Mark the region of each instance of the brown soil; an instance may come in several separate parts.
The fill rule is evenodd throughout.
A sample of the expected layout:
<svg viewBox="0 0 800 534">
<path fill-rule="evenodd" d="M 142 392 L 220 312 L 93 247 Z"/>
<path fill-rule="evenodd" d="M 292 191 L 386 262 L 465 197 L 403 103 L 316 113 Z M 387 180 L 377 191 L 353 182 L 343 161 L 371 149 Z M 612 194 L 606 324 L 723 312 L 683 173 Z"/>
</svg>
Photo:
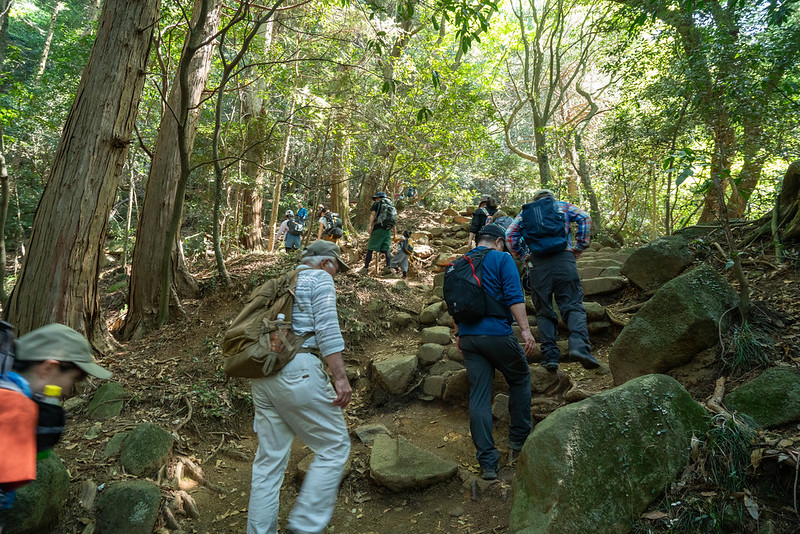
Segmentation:
<svg viewBox="0 0 800 534">
<path fill-rule="evenodd" d="M 91 382 L 83 386 L 84 395 L 72 401 L 67 433 L 55 451 L 64 459 L 72 477 L 72 499 L 55 533 L 76 533 L 92 522 L 91 512 L 82 508 L 77 495 L 82 481 L 91 480 L 100 485 L 126 477 L 115 458 L 103 459 L 103 446 L 115 434 L 147 420 L 176 432 L 176 454 L 192 457 L 202 468 L 207 479 L 225 490 L 222 495 L 201 487 L 190 490 L 200 509 L 200 519 L 179 518 L 184 531 L 202 533 L 244 533 L 249 499 L 251 463 L 257 443 L 252 428 L 252 405 L 247 381 L 227 378 L 222 371 L 219 341 L 227 321 L 233 318 L 248 292 L 272 273 L 286 269 L 293 261 L 282 254 L 253 254 L 228 263 L 235 282 L 233 289 L 216 288 L 211 265 L 198 265 L 198 278 L 204 282 L 204 298 L 184 303 L 186 318 L 143 339 L 123 345 L 119 351 L 102 359 L 130 395 L 121 416 L 98 424 L 80 415 L 98 383 Z M 394 493 L 373 483 L 369 477 L 369 448 L 353 435 L 352 468 L 344 478 L 329 532 L 357 533 L 460 532 L 472 534 L 507 531 L 514 465 L 502 465 L 498 482 L 484 482 L 476 477 L 479 471 L 470 437 L 466 407 L 421 400 L 419 388 L 399 397 L 374 402 L 368 376 L 368 362 L 385 354 L 415 353 L 418 346 L 417 327 L 400 330 L 392 326 L 390 316 L 397 311 L 418 312 L 428 299 L 433 273 L 413 270 L 407 289 L 397 280 L 351 274 L 337 279 L 341 320 L 348 348 L 344 356 L 353 374 L 354 400 L 345 410 L 349 429 L 368 423 L 382 423 L 393 433 L 460 465 L 459 475 L 447 483 L 418 491 Z M 754 261 L 749 272 L 756 298 L 764 301 L 764 308 L 781 316 L 785 328 L 774 335 L 778 354 L 788 364 L 800 361 L 795 343 L 800 327 L 795 320 L 800 299 L 800 278 L 794 270 L 779 270 Z M 301 484 L 297 463 L 310 453 L 299 441 L 295 441 L 281 496 L 281 527 Z M 561 366 L 585 392 L 594 393 L 614 386 L 608 371 L 585 371 L 576 364 Z M 403 213 L 414 229 L 437 225 L 432 214 L 416 209 Z M 688 387 L 698 401 L 705 401 L 714 386 L 705 378 Z M 507 426 L 497 422 L 494 432 L 503 462 L 507 455 Z M 594 341 L 596 357 L 607 367 L 607 354 L 614 335 Z M 629 290 L 614 299 L 618 309 L 642 301 L 644 296 Z M 364 253 L 356 246 L 344 248 L 356 269 Z M 104 308 L 110 310 L 125 301 L 118 292 L 107 295 Z M 800 441 L 796 428 L 768 435 Z M 564 402 L 553 398 L 548 412 Z M 90 438 L 91 427 L 99 427 L 99 436 Z M 162 486 L 165 496 L 171 490 L 165 480 Z M 113 312 L 109 314 L 109 325 L 118 318 Z M 784 509 L 777 516 L 791 517 Z"/>
</svg>

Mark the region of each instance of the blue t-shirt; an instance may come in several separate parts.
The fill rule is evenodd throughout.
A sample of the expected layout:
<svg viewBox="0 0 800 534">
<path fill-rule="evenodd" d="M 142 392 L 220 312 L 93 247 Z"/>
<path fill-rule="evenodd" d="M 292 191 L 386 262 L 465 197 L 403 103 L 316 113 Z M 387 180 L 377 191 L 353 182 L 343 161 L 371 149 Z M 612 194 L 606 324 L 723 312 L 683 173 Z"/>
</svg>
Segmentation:
<svg viewBox="0 0 800 534">
<path fill-rule="evenodd" d="M 484 259 L 480 278 L 485 292 L 489 295 L 494 296 L 498 301 L 506 306 L 524 302 L 524 297 L 518 270 L 510 254 L 498 251 L 490 251 Z M 481 335 L 500 336 L 511 335 L 513 332 L 510 325 L 506 319 L 501 317 L 485 317 L 476 323 L 458 323 L 460 336 L 469 335 Z M 471 251 L 482 249 L 487 247 L 480 246 Z"/>
</svg>

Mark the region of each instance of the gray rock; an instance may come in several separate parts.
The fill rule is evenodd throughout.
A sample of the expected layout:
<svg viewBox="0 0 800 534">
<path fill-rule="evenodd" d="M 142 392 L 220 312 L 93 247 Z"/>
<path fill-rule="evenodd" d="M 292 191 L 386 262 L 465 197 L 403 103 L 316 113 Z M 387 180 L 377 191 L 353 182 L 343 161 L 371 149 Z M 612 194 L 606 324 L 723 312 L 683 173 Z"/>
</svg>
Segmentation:
<svg viewBox="0 0 800 534">
<path fill-rule="evenodd" d="M 620 266 L 623 264 L 616 259 L 610 258 L 605 258 L 593 255 L 588 255 L 585 257 L 581 257 L 576 263 L 577 269 L 593 267 L 606 268 L 614 266 Z"/>
<path fill-rule="evenodd" d="M 447 380 L 442 398 L 446 403 L 459 404 L 467 403 L 469 396 L 469 383 L 466 369 L 463 369 L 452 374 Z"/>
<path fill-rule="evenodd" d="M 451 343 L 451 332 L 449 327 L 443 326 L 437 326 L 433 327 L 429 327 L 422 330 L 422 343 L 435 343 L 441 345 L 447 345 Z"/>
<path fill-rule="evenodd" d="M 608 331 L 611 327 L 611 323 L 607 321 L 592 321 L 587 324 L 588 330 L 590 334 L 599 334 Z"/>
<path fill-rule="evenodd" d="M 443 285 L 445 272 L 441 272 L 436 274 L 433 279 L 434 287 L 442 287 Z"/>
<path fill-rule="evenodd" d="M 519 533 L 571 534 L 584 532 L 629 533 L 632 519 L 638 517 L 654 499 L 660 498 L 662 492 L 677 476 L 688 461 L 692 434 L 703 435 L 708 427 L 708 417 L 704 408 L 692 399 L 677 381 L 664 375 L 649 375 L 631 381 L 622 386 L 556 410 L 536 426 L 523 447 L 514 480 L 510 530 Z"/>
<path fill-rule="evenodd" d="M 103 420 L 117 416 L 121 413 L 125 396 L 125 392 L 122 385 L 116 382 L 106 382 L 97 389 L 88 407 L 87 412 L 90 418 L 97 420 Z"/>
<path fill-rule="evenodd" d="M 621 267 L 617 266 L 614 266 L 603 269 L 603 270 L 600 276 L 605 277 L 617 277 L 622 276 Z"/>
<path fill-rule="evenodd" d="M 356 427 L 354 431 L 357 437 L 364 443 L 372 443 L 377 435 L 382 434 L 390 434 L 389 430 L 382 424 L 372 423 L 374 424 L 366 424 Z"/>
<path fill-rule="evenodd" d="M 411 381 L 416 370 L 418 361 L 416 355 L 407 355 L 380 361 L 373 362 L 373 381 L 391 394 L 401 394 L 405 392 Z"/>
<path fill-rule="evenodd" d="M 625 278 L 619 277 L 600 277 L 581 280 L 582 288 L 583 286 L 584 296 L 589 296 L 612 293 L 621 289 L 626 286 L 627 282 Z"/>
<path fill-rule="evenodd" d="M 688 246 L 688 242 L 684 237 L 675 235 L 659 238 L 636 250 L 629 256 L 622 268 L 621 272 L 635 285 L 645 291 L 654 291 L 676 276 L 693 261 L 694 257 Z"/>
<path fill-rule="evenodd" d="M 415 446 L 401 436 L 394 439 L 384 435 L 378 435 L 375 439 L 370 457 L 370 477 L 377 483 L 395 491 L 400 491 L 417 488 L 423 488 L 449 479 L 457 472 L 457 464 Z"/>
<path fill-rule="evenodd" d="M 430 234 L 434 237 L 440 237 L 446 233 L 448 229 L 440 227 L 435 227 L 437 228 L 433 228 L 429 229 Z"/>
<path fill-rule="evenodd" d="M 421 346 L 417 355 L 420 363 L 427 366 L 432 365 L 441 360 L 444 350 L 444 346 L 434 343 L 426 343 Z"/>
<path fill-rule="evenodd" d="M 769 428 L 800 421 L 800 373 L 796 369 L 785 367 L 774 367 L 767 370 L 752 380 L 744 384 L 725 396 L 724 401 L 726 407 L 730 410 L 744 413 L 750 416 L 762 427 Z"/>
<path fill-rule="evenodd" d="M 444 297 L 443 291 L 443 287 L 441 286 L 435 286 L 433 289 L 432 294 L 439 299 L 443 299 Z"/>
<path fill-rule="evenodd" d="M 680 276 L 667 283 L 645 304 L 620 333 L 609 352 L 609 363 L 616 385 L 635 377 L 652 373 L 662 373 L 691 361 L 700 352 L 715 345 L 719 338 L 719 324 L 725 312 L 736 305 L 738 296 L 724 278 L 711 268 L 704 265 Z"/>
<path fill-rule="evenodd" d="M 10 534 L 33 534 L 50 531 L 49 527 L 58 520 L 63 506 L 68 501 L 70 477 L 65 466 L 57 455 L 51 452 L 49 456 L 37 462 L 36 471 L 36 480 L 18 489 L 13 507 L 9 510 L 3 510 L 3 517 L 7 523 L 2 532 Z"/>
<path fill-rule="evenodd" d="M 423 394 L 431 396 L 435 398 L 442 398 L 446 381 L 446 375 L 430 375 L 424 378 L 422 388 Z"/>
<path fill-rule="evenodd" d="M 509 396 L 503 393 L 499 393 L 494 398 L 492 409 L 493 418 L 499 421 L 508 423 L 510 421 L 509 406 L 508 407 L 509 400 Z"/>
<path fill-rule="evenodd" d="M 569 375 L 560 370 L 556 372 L 551 372 L 539 366 L 531 366 L 531 390 L 534 395 L 553 396 L 561 395 L 570 390 L 575 385 Z"/>
<path fill-rule="evenodd" d="M 125 439 L 127 438 L 128 434 L 127 432 L 121 432 L 113 435 L 112 437 L 105 446 L 103 454 L 104 458 L 116 457 L 120 454 Z"/>
<path fill-rule="evenodd" d="M 606 319 L 606 312 L 605 307 L 598 303 L 594 302 L 584 302 L 584 309 L 585 307 L 587 321 L 602 321 Z"/>
<path fill-rule="evenodd" d="M 449 328 L 455 328 L 455 323 L 451 315 L 445 311 L 436 321 L 436 324 L 440 326 L 446 326 Z"/>
<path fill-rule="evenodd" d="M 98 495 L 97 508 L 95 534 L 151 534 L 155 526 L 161 500 L 161 493 L 159 487 L 152 483 L 144 480 L 128 480 L 112 483 Z"/>
<path fill-rule="evenodd" d="M 124 441 L 119 461 L 127 472 L 136 476 L 154 476 L 157 471 L 168 459 L 172 451 L 173 439 L 170 433 L 155 424 L 149 423 L 142 423 L 133 429 Z"/>
<path fill-rule="evenodd" d="M 463 355 L 456 345 L 452 344 L 452 345 L 448 346 L 446 351 L 447 359 L 457 362 L 463 362 L 464 360 Z"/>
<path fill-rule="evenodd" d="M 599 277 L 607 267 L 597 266 L 599 267 L 582 267 L 578 268 L 578 273 L 581 280 Z"/>
<path fill-rule="evenodd" d="M 454 373 L 464 369 L 464 366 L 459 363 L 455 361 L 449 360 L 443 360 L 445 361 L 440 361 L 434 364 L 429 370 L 429 375 L 436 375 L 449 376 Z"/>
<path fill-rule="evenodd" d="M 442 311 L 442 302 L 440 301 L 429 305 L 424 308 L 420 314 L 419 319 L 419 323 L 427 325 L 435 324 L 437 319 Z"/>
<path fill-rule="evenodd" d="M 400 312 L 394 316 L 393 320 L 396 325 L 400 327 L 405 327 L 411 324 L 413 320 L 412 316 L 408 313 Z"/>
</svg>

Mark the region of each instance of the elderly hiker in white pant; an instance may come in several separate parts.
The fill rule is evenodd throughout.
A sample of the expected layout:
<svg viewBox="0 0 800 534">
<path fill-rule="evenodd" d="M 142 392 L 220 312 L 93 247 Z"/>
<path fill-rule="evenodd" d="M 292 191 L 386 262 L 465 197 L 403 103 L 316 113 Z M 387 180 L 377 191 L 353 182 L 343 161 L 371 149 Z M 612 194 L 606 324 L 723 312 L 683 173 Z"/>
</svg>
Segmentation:
<svg viewBox="0 0 800 534">
<path fill-rule="evenodd" d="M 320 533 L 325 529 L 333 513 L 339 485 L 350 450 L 350 441 L 342 410 L 351 400 L 352 390 L 346 375 L 342 355 L 345 347 L 338 321 L 333 275 L 350 268 L 340 259 L 338 245 L 327 241 L 316 241 L 303 250 L 292 315 L 292 328 L 296 334 L 315 332 L 304 344 L 309 352 L 301 352 L 275 375 L 253 380 L 252 391 L 255 408 L 255 427 L 259 443 L 253 467 L 251 493 L 248 515 L 247 534 L 275 534 L 278 526 L 279 491 L 283 481 L 294 437 L 298 436 L 316 454 L 289 515 L 287 532 L 302 534 Z M 323 367 L 323 359 L 333 375 L 333 387 Z M 323 354 L 322 358 L 312 354 L 311 350 Z"/>
</svg>

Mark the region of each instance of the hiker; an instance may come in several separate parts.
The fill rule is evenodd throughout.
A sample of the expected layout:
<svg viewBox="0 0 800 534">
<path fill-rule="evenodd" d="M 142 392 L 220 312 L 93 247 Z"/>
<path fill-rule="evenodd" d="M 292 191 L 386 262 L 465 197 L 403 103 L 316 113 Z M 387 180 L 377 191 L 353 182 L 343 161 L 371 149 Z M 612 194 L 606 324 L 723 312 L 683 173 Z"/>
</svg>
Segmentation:
<svg viewBox="0 0 800 534">
<path fill-rule="evenodd" d="M 33 330 L 16 340 L 16 352 L 12 361 L 7 361 L 11 368 L 0 374 L 0 464 L 0 533 L 3 529 L 2 512 L 12 507 L 16 489 L 36 479 L 37 450 L 41 453 L 53 447 L 59 439 L 63 430 L 64 412 L 58 397 L 69 395 L 74 385 L 89 375 L 102 379 L 110 379 L 111 373 L 96 363 L 92 355 L 92 349 L 84 336 L 67 326 L 55 323 Z M 56 398 L 54 403 L 45 397 L 45 393 Z"/>
<path fill-rule="evenodd" d="M 413 246 L 410 239 L 411 233 L 409 230 L 403 231 L 403 239 L 399 242 L 397 252 L 392 257 L 390 268 L 398 275 L 402 277 L 402 279 L 406 279 L 409 266 L 409 260 L 413 252 Z"/>
<path fill-rule="evenodd" d="M 494 214 L 487 218 L 487 224 L 495 224 L 501 227 L 505 230 L 512 224 L 513 218 L 508 215 L 505 211 L 498 209 Z"/>
<path fill-rule="evenodd" d="M 299 437 L 314 453 L 314 459 L 309 468 L 288 518 L 287 530 L 291 532 L 316 533 L 324 531 L 333 513 L 339 485 L 350 450 L 350 440 L 342 410 L 351 400 L 352 390 L 345 371 L 342 354 L 345 347 L 338 321 L 334 275 L 349 268 L 341 259 L 339 245 L 319 239 L 303 249 L 292 313 L 292 327 L 297 336 L 313 331 L 314 335 L 308 338 L 300 352 L 276 374 L 252 380 L 252 389 L 258 446 L 253 466 L 248 515 L 247 534 L 277 533 L 280 491 L 294 438 Z M 333 388 L 324 369 L 323 360 L 333 376 Z"/>
<path fill-rule="evenodd" d="M 500 226 L 489 224 L 480 229 L 477 238 L 477 246 L 465 255 L 474 263 L 467 265 L 465 283 L 475 283 L 470 280 L 477 273 L 486 307 L 484 315 L 466 321 L 456 312 L 456 344 L 463 354 L 470 386 L 469 401 L 470 429 L 484 480 L 496 480 L 499 464 L 499 455 L 492 433 L 492 384 L 496 370 L 500 371 L 509 387 L 509 447 L 512 456 L 521 449 L 531 430 L 530 404 L 531 400 L 530 371 L 526 357 L 532 357 L 537 346 L 527 319 L 524 298 L 517 269 L 511 256 L 503 251 L 505 232 Z M 455 298 L 460 298 L 467 293 L 456 278 L 455 266 L 458 260 L 448 266 L 445 276 L 445 298 L 448 303 L 448 312 L 455 313 L 456 306 L 451 306 L 451 291 L 456 292 Z M 511 329 L 512 319 L 517 321 L 524 343 L 524 351 Z M 472 302 L 465 302 L 467 308 L 478 309 Z"/>
<path fill-rule="evenodd" d="M 304 206 L 304 202 L 298 202 L 298 209 L 296 215 L 296 219 L 304 225 L 308 217 L 308 210 Z"/>
<path fill-rule="evenodd" d="M 475 237 L 483 226 L 487 223 L 487 219 L 491 216 L 495 214 L 498 209 L 496 200 L 492 196 L 486 195 L 480 199 L 478 208 L 473 213 L 470 228 L 470 233 L 468 239 L 467 246 L 472 247 Z"/>
<path fill-rule="evenodd" d="M 366 274 L 374 252 L 382 252 L 386 257 L 386 266 L 382 273 L 387 274 L 391 274 L 391 245 L 392 235 L 396 233 L 395 225 L 397 217 L 396 209 L 392 203 L 387 197 L 386 192 L 377 192 L 373 197 L 373 203 L 370 209 L 370 218 L 368 226 L 370 233 L 364 267 L 360 271 L 361 274 Z"/>
<path fill-rule="evenodd" d="M 343 236 L 342 220 L 338 213 L 332 212 L 326 205 L 319 205 L 320 214 L 317 240 L 323 239 L 335 243 Z"/>
<path fill-rule="evenodd" d="M 541 367 L 553 372 L 558 370 L 560 355 L 557 340 L 558 319 L 552 304 L 554 298 L 563 320 L 569 331 L 569 355 L 587 369 L 595 369 L 601 364 L 592 356 L 583 297 L 583 292 L 575 261 L 590 244 L 591 219 L 588 213 L 573 204 L 555 199 L 554 192 L 546 188 L 535 191 L 533 202 L 524 206 L 522 211 L 507 230 L 507 243 L 512 254 L 528 265 L 528 277 L 535 307 L 542 351 Z M 578 224 L 574 244 L 569 229 L 572 222 Z"/>
<path fill-rule="evenodd" d="M 287 253 L 293 250 L 300 249 L 303 225 L 295 216 L 294 212 L 290 209 L 285 211 L 285 217 L 276 233 L 276 242 L 284 238 L 284 246 Z"/>
</svg>

